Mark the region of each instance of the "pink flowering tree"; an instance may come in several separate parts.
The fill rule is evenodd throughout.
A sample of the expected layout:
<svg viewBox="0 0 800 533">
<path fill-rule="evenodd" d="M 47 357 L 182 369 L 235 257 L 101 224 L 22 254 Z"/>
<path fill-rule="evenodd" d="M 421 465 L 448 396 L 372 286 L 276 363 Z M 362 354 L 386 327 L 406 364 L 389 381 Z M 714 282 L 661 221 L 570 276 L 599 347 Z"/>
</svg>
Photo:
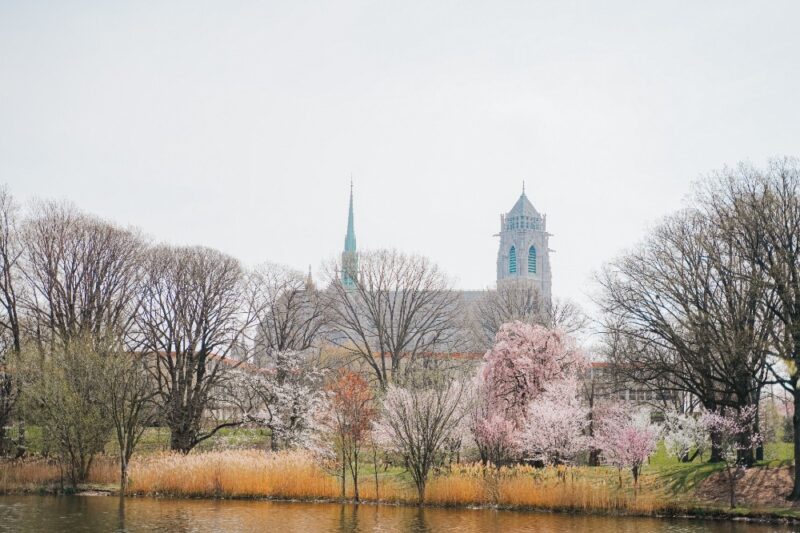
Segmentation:
<svg viewBox="0 0 800 533">
<path fill-rule="evenodd" d="M 542 460 L 546 464 L 559 464 L 571 462 L 580 453 L 588 449 L 589 441 L 584 434 L 588 423 L 588 409 L 581 404 L 578 393 L 578 384 L 573 378 L 551 383 L 546 386 L 544 392 L 529 404 L 527 414 L 527 424 L 520 437 L 522 447 L 531 458 Z"/>
<path fill-rule="evenodd" d="M 756 415 L 756 406 L 748 406 L 737 411 L 732 411 L 722 414 L 708 412 L 702 416 L 701 422 L 709 433 L 713 433 L 717 436 L 720 456 L 725 465 L 725 473 L 729 488 L 730 504 L 731 508 L 736 508 L 736 484 L 739 478 L 743 476 L 746 468 L 745 452 L 751 450 L 761 442 L 760 434 L 752 432 Z"/>
<path fill-rule="evenodd" d="M 498 467 L 512 460 L 519 454 L 519 444 L 516 434 L 514 423 L 495 413 L 483 418 L 474 420 L 471 427 L 472 433 L 482 459 L 484 463 L 494 465 Z"/>
<path fill-rule="evenodd" d="M 517 429 L 523 429 L 529 403 L 541 394 L 548 383 L 562 380 L 573 375 L 585 364 L 585 360 L 570 337 L 558 330 L 550 330 L 541 326 L 515 321 L 503 325 L 498 332 L 494 346 L 484 356 L 485 363 L 481 371 L 481 377 L 487 399 L 493 413 L 500 414 L 506 419 L 514 423 Z"/>
<path fill-rule="evenodd" d="M 599 449 L 605 462 L 617 467 L 621 473 L 622 468 L 630 468 L 634 479 L 634 486 L 637 487 L 642 465 L 655 452 L 660 432 L 658 427 L 651 423 L 649 414 L 646 410 L 632 411 L 623 405 L 607 406 L 599 418 L 594 437 L 594 446 Z M 620 474 L 620 487 L 622 482 Z"/>
<path fill-rule="evenodd" d="M 475 395 L 472 402 L 472 407 L 467 420 L 471 434 L 480 454 L 481 459 L 484 464 L 491 464 L 498 467 L 516 459 L 519 451 L 519 441 L 514 422 L 506 418 L 502 412 L 495 408 L 492 396 L 482 379 L 482 374 L 480 371 L 474 382 Z"/>
</svg>

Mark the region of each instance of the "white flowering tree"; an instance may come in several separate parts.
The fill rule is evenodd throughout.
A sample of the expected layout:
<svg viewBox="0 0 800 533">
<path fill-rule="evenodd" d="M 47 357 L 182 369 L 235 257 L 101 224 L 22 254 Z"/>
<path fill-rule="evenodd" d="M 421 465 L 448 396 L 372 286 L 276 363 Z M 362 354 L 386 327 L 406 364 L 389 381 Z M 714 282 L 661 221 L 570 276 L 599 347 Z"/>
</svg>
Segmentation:
<svg viewBox="0 0 800 533">
<path fill-rule="evenodd" d="M 589 448 L 589 441 L 584 434 L 588 423 L 588 409 L 581 404 L 578 394 L 578 386 L 576 380 L 568 379 L 549 384 L 541 395 L 530 403 L 528 407 L 526 426 L 520 437 L 522 447 L 531 458 L 542 460 L 546 464 L 558 464 L 571 462 L 580 453 Z"/>
<path fill-rule="evenodd" d="M 708 433 L 700 417 L 671 410 L 664 413 L 664 424 L 663 431 L 665 448 L 667 453 L 683 462 L 691 462 L 708 448 L 710 443 Z"/>
<path fill-rule="evenodd" d="M 241 370 L 239 378 L 236 383 L 236 393 L 240 404 L 248 420 L 269 429 L 272 435 L 271 446 L 273 450 L 284 448 L 302 448 L 317 452 L 323 451 L 323 447 L 318 438 L 322 429 L 322 417 L 326 410 L 327 399 L 323 387 L 324 370 L 313 364 L 307 363 L 304 352 L 288 351 L 276 354 L 276 361 L 280 371 L 271 369 Z"/>
</svg>

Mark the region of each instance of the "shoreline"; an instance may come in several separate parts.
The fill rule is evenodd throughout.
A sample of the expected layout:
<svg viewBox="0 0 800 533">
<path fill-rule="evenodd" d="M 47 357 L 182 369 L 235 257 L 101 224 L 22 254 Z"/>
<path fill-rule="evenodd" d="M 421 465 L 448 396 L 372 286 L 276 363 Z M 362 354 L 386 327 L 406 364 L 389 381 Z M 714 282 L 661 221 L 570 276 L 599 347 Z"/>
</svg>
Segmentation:
<svg viewBox="0 0 800 533">
<path fill-rule="evenodd" d="M 793 525 L 800 524 L 800 516 L 783 516 L 780 511 L 752 510 L 739 507 L 739 511 L 714 507 L 700 506 L 676 508 L 674 512 L 659 512 L 650 514 L 632 511 L 606 511 L 595 509 L 554 508 L 518 505 L 490 504 L 458 504 L 426 503 L 421 504 L 399 501 L 363 499 L 357 502 L 351 499 L 313 498 L 308 499 L 258 496 L 223 496 L 201 495 L 196 496 L 176 495 L 165 493 L 135 493 L 125 495 L 125 499 L 144 499 L 161 500 L 262 502 L 285 503 L 353 505 L 396 507 L 466 510 L 488 510 L 527 513 L 611 517 L 647 518 L 665 520 L 700 520 L 742 522 L 757 524 L 770 524 Z M 64 490 L 52 485 L 45 485 L 0 491 L 0 496 L 36 496 L 117 497 L 121 495 L 118 487 L 96 486 L 89 484 L 75 492 Z M 786 511 L 791 512 L 789 507 Z"/>
</svg>

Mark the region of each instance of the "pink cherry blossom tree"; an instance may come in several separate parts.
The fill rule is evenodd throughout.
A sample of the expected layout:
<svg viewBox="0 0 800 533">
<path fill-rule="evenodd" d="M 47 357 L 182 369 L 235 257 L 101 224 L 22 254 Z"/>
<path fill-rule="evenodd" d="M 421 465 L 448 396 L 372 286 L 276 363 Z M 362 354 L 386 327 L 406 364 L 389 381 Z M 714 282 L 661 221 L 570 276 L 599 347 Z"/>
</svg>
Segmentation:
<svg viewBox="0 0 800 533">
<path fill-rule="evenodd" d="M 544 392 L 528 405 L 526 428 L 520 436 L 521 446 L 530 457 L 541 460 L 546 464 L 561 464 L 574 460 L 575 456 L 589 447 L 588 438 L 584 435 L 588 422 L 588 409 L 581 404 L 578 393 L 578 384 L 573 378 L 551 383 L 546 386 Z"/>
<path fill-rule="evenodd" d="M 519 443 L 514 422 L 506 418 L 504 413 L 497 409 L 492 396 L 482 378 L 482 373 L 480 369 L 474 381 L 474 395 L 470 412 L 467 420 L 469 429 L 480 454 L 481 459 L 484 464 L 491 464 L 498 467 L 516 459 L 519 451 Z"/>
<path fill-rule="evenodd" d="M 725 465 L 725 473 L 729 488 L 730 504 L 731 508 L 736 508 L 736 484 L 739 478 L 743 476 L 747 466 L 744 455 L 747 450 L 751 450 L 761 442 L 760 434 L 752 432 L 756 415 L 756 406 L 748 406 L 737 411 L 731 410 L 723 414 L 708 412 L 702 416 L 701 422 L 709 433 L 713 433 L 717 436 L 720 456 Z"/>
<path fill-rule="evenodd" d="M 516 430 L 513 422 L 498 414 L 489 414 L 486 418 L 475 419 L 471 427 L 472 434 L 484 462 L 498 467 L 512 460 L 519 454 L 519 442 L 516 436 Z"/>
<path fill-rule="evenodd" d="M 523 429 L 529 403 L 542 393 L 548 383 L 565 379 L 572 375 L 585 364 L 585 360 L 570 337 L 559 330 L 550 330 L 541 326 L 516 321 L 502 325 L 498 333 L 494 345 L 484 356 L 485 363 L 481 371 L 481 376 L 492 411 L 513 422 L 517 429 Z"/>
<path fill-rule="evenodd" d="M 624 468 L 630 468 L 634 479 L 634 486 L 637 487 L 642 465 L 655 451 L 660 432 L 658 427 L 650 422 L 650 414 L 646 410 L 634 411 L 623 405 L 618 404 L 613 406 L 607 406 L 602 412 L 597 424 L 594 439 L 594 446 L 601 451 L 603 459 L 609 464 L 616 466 L 620 471 Z M 622 482 L 620 474 L 620 487 Z"/>
</svg>

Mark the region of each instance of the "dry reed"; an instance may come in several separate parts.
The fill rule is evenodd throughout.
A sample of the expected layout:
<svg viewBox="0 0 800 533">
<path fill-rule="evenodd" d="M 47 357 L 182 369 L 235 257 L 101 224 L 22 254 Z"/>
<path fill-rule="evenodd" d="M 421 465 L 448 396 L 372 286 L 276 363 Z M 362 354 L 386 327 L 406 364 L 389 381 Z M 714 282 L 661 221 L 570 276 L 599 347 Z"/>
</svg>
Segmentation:
<svg viewBox="0 0 800 533">
<path fill-rule="evenodd" d="M 0 462 L 0 492 L 30 491 L 51 485 L 65 483 L 64 474 L 57 461 L 38 458 Z M 95 484 L 117 484 L 119 480 L 119 468 L 114 458 L 101 456 L 95 459 L 90 470 L 88 482 Z"/>
<path fill-rule="evenodd" d="M 476 465 L 460 465 L 433 476 L 428 483 L 426 498 L 428 504 L 452 506 L 495 505 L 514 508 L 532 508 L 589 512 L 612 512 L 650 514 L 665 510 L 668 502 L 654 477 L 643 477 L 639 490 L 633 491 L 628 482 L 624 488 L 618 487 L 616 470 L 588 467 L 539 469 L 525 466 L 498 469 Z M 198 453 L 186 455 L 165 453 L 137 458 L 130 464 L 130 493 L 184 497 L 263 498 L 309 500 L 335 500 L 341 497 L 340 480 L 321 467 L 310 455 L 300 452 L 269 453 L 242 450 Z M 61 475 L 57 464 L 40 460 L 0 464 L 0 490 L 25 490 L 57 481 Z M 370 475 L 362 477 L 359 488 L 362 500 L 401 503 L 416 503 L 416 492 L 411 484 L 398 476 L 380 475 L 377 498 L 374 478 Z M 118 483 L 119 477 L 117 462 L 112 457 L 99 457 L 93 466 L 89 481 L 93 483 Z M 348 478 L 347 497 L 352 497 L 352 484 Z"/>
<path fill-rule="evenodd" d="M 130 490 L 135 493 L 164 494 L 178 496 L 251 497 L 265 497 L 295 499 L 330 499 L 338 497 L 338 488 L 335 479 L 325 474 L 307 454 L 289 452 L 274 454 L 267 454 L 257 451 L 225 451 L 203 453 L 194 455 L 162 454 L 134 461 L 130 470 Z"/>
</svg>

